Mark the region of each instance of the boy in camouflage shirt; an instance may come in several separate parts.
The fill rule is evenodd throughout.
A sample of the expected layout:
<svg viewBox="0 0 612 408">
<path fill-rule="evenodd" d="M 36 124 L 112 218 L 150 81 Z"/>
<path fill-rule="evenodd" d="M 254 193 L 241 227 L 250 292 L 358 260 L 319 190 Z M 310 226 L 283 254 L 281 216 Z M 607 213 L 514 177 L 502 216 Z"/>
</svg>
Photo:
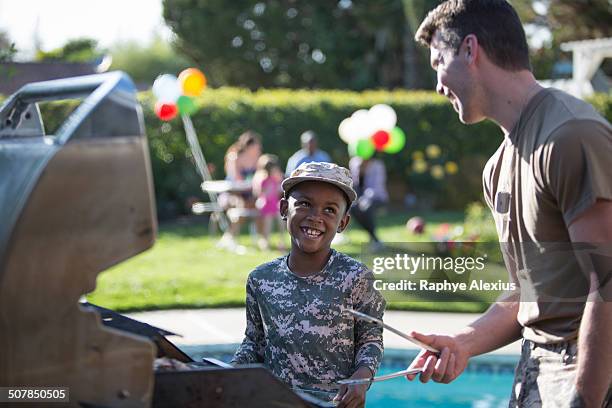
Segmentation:
<svg viewBox="0 0 612 408">
<path fill-rule="evenodd" d="M 301 165 L 282 184 L 285 196 L 281 201 L 281 215 L 286 219 L 291 239 L 291 250 L 288 255 L 257 267 L 249 276 L 247 283 L 247 326 L 244 339 L 233 359 L 232 364 L 263 363 L 280 379 L 294 388 L 336 398 L 342 408 L 364 406 L 367 386 L 339 386 L 336 381 L 348 378 L 371 378 L 376 371 L 383 355 L 382 329 L 371 323 L 355 319 L 343 309 L 351 308 L 381 319 L 386 304 L 380 293 L 373 288 L 373 276 L 366 266 L 349 257 L 330 248 L 330 244 L 336 233 L 344 230 L 349 222 L 348 209 L 356 197 L 348 170 L 331 163 L 312 162 Z"/>
</svg>

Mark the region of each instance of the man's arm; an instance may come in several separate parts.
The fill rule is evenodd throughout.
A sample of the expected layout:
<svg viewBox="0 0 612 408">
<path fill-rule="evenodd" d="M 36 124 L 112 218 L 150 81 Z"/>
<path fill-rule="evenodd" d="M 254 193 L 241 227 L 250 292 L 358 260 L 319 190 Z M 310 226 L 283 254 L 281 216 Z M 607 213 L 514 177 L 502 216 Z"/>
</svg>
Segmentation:
<svg viewBox="0 0 612 408">
<path fill-rule="evenodd" d="M 519 304 L 519 293 L 513 293 L 506 298 L 493 304 L 483 315 L 457 334 L 451 336 L 437 335 L 425 335 L 414 332 L 411 335 L 423 342 L 441 351 L 438 356 L 428 351 L 422 351 L 411 364 L 409 368 L 422 368 L 424 372 L 420 374 L 420 382 L 428 382 L 432 377 L 435 382 L 449 383 L 459 376 L 467 366 L 468 358 L 491 351 L 508 344 L 520 338 L 521 334 L 521 327 L 517 321 L 517 316 Z M 412 380 L 417 376 L 411 374 L 407 379 Z"/>
<path fill-rule="evenodd" d="M 612 382 L 612 350 L 610 346 L 612 342 L 612 303 L 609 298 L 612 282 L 602 282 L 601 278 L 604 272 L 610 272 L 610 268 L 603 271 L 594 271 L 589 262 L 579 256 L 578 261 L 590 278 L 590 293 L 583 314 L 579 331 L 578 342 L 578 365 L 576 379 L 576 391 L 588 407 L 600 407 Z M 599 243 L 605 245 L 608 250 L 612 244 L 612 201 L 599 200 L 569 225 L 569 231 L 572 242 L 581 243 Z"/>
<path fill-rule="evenodd" d="M 518 340 L 521 336 L 521 332 L 522 328 L 517 320 L 517 316 L 519 305 L 519 293 L 514 293 L 507 298 L 492 305 L 486 313 L 469 325 L 469 326 L 456 336 L 462 343 L 466 345 L 471 357 L 486 353 L 497 349 Z"/>
<path fill-rule="evenodd" d="M 230 180 L 238 180 L 240 176 L 238 167 L 237 152 L 229 152 L 226 156 L 224 165 L 225 169 L 226 175 Z"/>
</svg>

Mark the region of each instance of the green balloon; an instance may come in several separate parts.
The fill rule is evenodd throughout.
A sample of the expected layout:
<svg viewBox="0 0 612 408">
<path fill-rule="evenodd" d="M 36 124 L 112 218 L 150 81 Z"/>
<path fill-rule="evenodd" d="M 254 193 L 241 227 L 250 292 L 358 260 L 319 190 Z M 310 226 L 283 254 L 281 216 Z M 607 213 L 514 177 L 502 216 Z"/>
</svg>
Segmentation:
<svg viewBox="0 0 612 408">
<path fill-rule="evenodd" d="M 350 156 L 358 156 L 364 159 L 368 159 L 374 155 L 375 151 L 375 147 L 369 138 L 367 139 L 363 139 L 359 140 L 355 143 L 349 144 L 348 148 Z"/>
<path fill-rule="evenodd" d="M 190 115 L 194 113 L 197 109 L 195 103 L 191 97 L 185 95 L 181 95 L 178 99 L 177 102 L 177 106 L 180 114 Z"/>
<path fill-rule="evenodd" d="M 384 152 L 392 154 L 397 153 L 402 150 L 405 145 L 406 136 L 402 129 L 398 127 L 394 127 L 390 133 L 390 140 L 386 147 L 383 150 Z"/>
</svg>

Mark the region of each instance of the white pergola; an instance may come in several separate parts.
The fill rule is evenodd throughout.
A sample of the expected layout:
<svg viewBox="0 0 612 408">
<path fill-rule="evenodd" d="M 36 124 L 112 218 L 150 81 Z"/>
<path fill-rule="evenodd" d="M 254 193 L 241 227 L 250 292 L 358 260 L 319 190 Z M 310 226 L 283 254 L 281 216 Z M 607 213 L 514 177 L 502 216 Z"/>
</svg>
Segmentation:
<svg viewBox="0 0 612 408">
<path fill-rule="evenodd" d="M 582 98 L 591 95 L 594 91 L 591 80 L 602 63 L 605 58 L 612 57 L 612 38 L 596 39 L 561 43 L 561 50 L 567 52 L 573 52 L 573 74 L 572 79 L 554 80 L 544 80 L 538 81 L 545 86 L 550 86 L 561 89 L 577 97 Z"/>
</svg>

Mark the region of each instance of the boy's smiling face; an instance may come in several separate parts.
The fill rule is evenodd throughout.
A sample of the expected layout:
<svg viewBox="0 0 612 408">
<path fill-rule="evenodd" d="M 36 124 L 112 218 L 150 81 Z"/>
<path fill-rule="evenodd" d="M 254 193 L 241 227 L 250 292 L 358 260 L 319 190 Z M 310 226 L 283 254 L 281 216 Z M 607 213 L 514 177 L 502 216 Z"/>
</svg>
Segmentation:
<svg viewBox="0 0 612 408">
<path fill-rule="evenodd" d="M 349 223 L 350 217 L 347 212 L 347 200 L 343 192 L 338 188 L 329 183 L 316 181 L 305 181 L 295 186 L 291 191 L 288 197 L 281 200 L 280 207 L 281 215 L 288 218 L 288 228 L 292 243 L 292 249 L 311 254 L 323 251 L 328 252 L 332 241 L 337 232 L 342 232 Z"/>
</svg>

